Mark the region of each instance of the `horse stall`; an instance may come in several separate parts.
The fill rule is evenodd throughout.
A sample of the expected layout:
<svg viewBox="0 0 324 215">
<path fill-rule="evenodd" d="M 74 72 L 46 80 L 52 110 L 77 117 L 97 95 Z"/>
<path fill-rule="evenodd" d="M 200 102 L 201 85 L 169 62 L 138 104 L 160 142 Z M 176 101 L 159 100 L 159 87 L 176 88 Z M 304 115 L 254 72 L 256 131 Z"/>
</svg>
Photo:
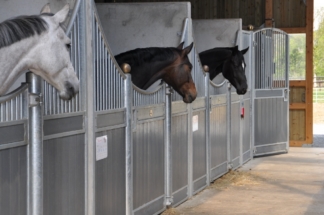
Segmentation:
<svg viewBox="0 0 324 215">
<path fill-rule="evenodd" d="M 72 47 L 70 51 L 71 61 L 80 80 L 81 88 L 78 96 L 69 101 L 64 101 L 60 99 L 56 90 L 36 75 L 29 73 L 20 77 L 9 91 L 17 89 L 0 98 L 0 132 L 1 136 L 0 141 L 0 176 L 0 200 L 1 214 L 85 214 L 85 167 L 86 163 L 85 150 L 85 102 L 83 88 L 85 82 L 84 73 L 84 48 L 80 45 L 85 41 L 83 28 L 84 24 L 83 5 L 81 1 L 6 1 L 1 3 L 0 12 L 0 18 L 1 22 L 14 16 L 39 14 L 42 8 L 46 3 L 51 2 L 51 9 L 54 13 L 61 9 L 66 3 L 70 3 L 70 15 L 66 23 L 66 32 L 72 41 Z M 21 82 L 25 82 L 18 88 Z"/>
<path fill-rule="evenodd" d="M 246 74 L 249 88 L 244 96 L 237 95 L 234 87 L 230 85 L 221 73 L 212 80 L 208 80 L 209 95 L 205 95 L 209 98 L 210 106 L 210 155 L 209 167 L 211 181 L 223 175 L 230 169 L 236 169 L 249 159 L 250 155 L 245 157 L 250 148 L 250 114 L 249 116 L 250 80 L 249 70 L 247 67 Z M 216 19 L 214 20 L 193 20 L 193 25 L 195 41 L 196 46 L 199 53 L 215 47 L 232 47 L 238 45 L 240 50 L 248 47 L 248 45 L 243 44 L 241 38 L 241 30 L 242 26 L 241 19 Z M 242 114 L 245 114 L 244 119 Z"/>
<path fill-rule="evenodd" d="M 289 83 L 288 74 L 289 70 L 288 57 L 288 52 L 289 41 L 288 34 L 278 29 L 272 28 L 266 28 L 255 31 L 243 31 L 243 40 L 250 44 L 253 48 L 248 55 L 250 59 L 251 71 L 252 76 L 251 89 L 252 97 L 251 101 L 252 111 L 252 135 L 253 156 L 259 156 L 280 153 L 288 153 L 289 145 Z"/>
<path fill-rule="evenodd" d="M 188 139 L 182 135 L 186 135 L 187 129 L 187 115 L 177 128 L 181 130 L 172 134 L 172 141 L 178 135 L 185 140 L 182 142 L 176 142 L 183 147 L 178 154 L 170 154 L 170 148 L 171 132 L 170 113 L 171 104 L 170 89 L 163 83 L 158 83 L 155 87 L 145 90 L 140 89 L 133 85 L 132 94 L 132 139 L 133 143 L 132 148 L 132 172 L 130 196 L 129 197 L 133 203 L 128 205 L 130 211 L 135 214 L 155 214 L 164 210 L 171 200 L 171 182 L 177 190 L 177 186 L 183 187 L 182 183 L 187 184 L 187 155 L 188 151 L 186 146 Z M 96 6 L 98 13 L 97 22 L 102 35 L 104 34 L 110 46 L 111 54 L 116 55 L 123 52 L 137 48 L 152 47 L 177 47 L 180 43 L 183 32 L 184 20 L 189 15 L 190 11 L 188 3 L 147 3 L 143 4 L 139 3 L 127 4 L 104 4 L 98 3 Z M 106 184 L 115 184 L 115 180 L 107 180 L 107 178 L 102 178 L 100 182 L 96 179 L 96 210 L 97 214 L 107 214 L 107 199 L 101 197 L 108 196 L 112 199 L 116 195 L 107 190 L 103 190 L 101 186 L 107 186 Z M 110 208 L 119 207 L 123 204 L 114 200 Z M 176 164 L 171 174 L 171 155 L 174 160 L 172 164 Z M 173 177 L 172 182 L 170 177 L 172 173 L 183 174 L 180 176 Z M 186 109 L 186 104 L 181 100 L 181 106 Z M 96 170 L 102 174 L 98 165 L 96 165 Z M 123 178 L 116 178 L 121 184 Z M 183 126 L 186 132 L 181 134 Z"/>
</svg>

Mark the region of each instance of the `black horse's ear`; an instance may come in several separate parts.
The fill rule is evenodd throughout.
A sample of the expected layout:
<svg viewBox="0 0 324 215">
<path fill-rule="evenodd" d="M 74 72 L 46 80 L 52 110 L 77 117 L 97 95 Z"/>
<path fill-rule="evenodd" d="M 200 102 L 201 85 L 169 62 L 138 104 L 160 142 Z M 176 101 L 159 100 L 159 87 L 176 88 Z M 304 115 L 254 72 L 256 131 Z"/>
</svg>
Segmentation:
<svg viewBox="0 0 324 215">
<path fill-rule="evenodd" d="M 241 51 L 242 55 L 244 55 L 249 49 L 249 47 L 247 47 L 247 48 Z"/>
<path fill-rule="evenodd" d="M 183 48 L 184 42 L 182 42 L 178 45 L 177 49 L 178 49 L 182 50 Z"/>
<path fill-rule="evenodd" d="M 190 45 L 183 49 L 182 54 L 183 55 L 188 55 L 192 49 L 193 47 L 193 41 Z"/>
<path fill-rule="evenodd" d="M 238 46 L 233 47 L 231 48 L 232 52 L 232 55 L 236 55 L 236 54 L 238 51 Z"/>
</svg>

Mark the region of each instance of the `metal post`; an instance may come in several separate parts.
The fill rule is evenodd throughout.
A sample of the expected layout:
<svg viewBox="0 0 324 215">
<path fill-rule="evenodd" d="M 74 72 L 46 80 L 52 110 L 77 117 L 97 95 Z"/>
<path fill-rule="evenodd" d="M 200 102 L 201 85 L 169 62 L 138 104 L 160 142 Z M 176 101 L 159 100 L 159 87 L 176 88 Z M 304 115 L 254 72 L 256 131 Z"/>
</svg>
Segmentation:
<svg viewBox="0 0 324 215">
<path fill-rule="evenodd" d="M 231 169 L 232 167 L 231 149 L 231 105 L 232 101 L 231 100 L 231 87 L 230 83 L 228 83 L 227 98 L 227 153 L 228 169 Z"/>
<path fill-rule="evenodd" d="M 131 75 L 129 74 L 125 74 L 126 76 L 124 88 L 125 92 L 125 96 L 126 118 L 125 138 L 125 142 L 126 146 L 125 145 L 126 153 L 125 159 L 126 169 L 126 183 L 125 181 L 126 187 L 126 215 L 132 215 L 133 207 L 133 158 L 132 154 L 133 150 L 133 146 L 132 141 L 133 143 L 132 128 L 132 101 L 133 99 L 132 94 L 133 96 L 132 88 Z"/>
<path fill-rule="evenodd" d="M 28 211 L 29 215 L 43 215 L 43 127 L 42 100 L 42 79 L 38 76 L 30 72 L 26 73 L 26 81 L 29 85 L 28 84 L 29 108 L 29 122 L 28 163 L 28 187 L 29 185 L 28 194 Z"/>
<path fill-rule="evenodd" d="M 191 104 L 187 104 L 188 120 L 188 197 L 194 196 L 193 195 L 193 136 L 192 113 L 192 108 Z"/>
<path fill-rule="evenodd" d="M 165 204 L 166 206 L 170 206 L 173 202 L 172 189 L 172 155 L 171 134 L 171 106 L 172 103 L 171 98 L 172 90 L 170 86 L 167 86 L 166 91 L 166 109 L 165 130 L 165 171 L 166 191 L 166 195 Z"/>
<path fill-rule="evenodd" d="M 211 109 L 210 100 L 210 93 L 209 89 L 210 85 L 210 75 L 207 71 L 205 74 L 205 101 L 206 111 L 205 118 L 206 138 L 206 168 L 207 186 L 211 185 L 210 184 L 211 179 L 210 176 L 211 156 L 211 152 L 210 133 L 210 113 Z"/>
</svg>

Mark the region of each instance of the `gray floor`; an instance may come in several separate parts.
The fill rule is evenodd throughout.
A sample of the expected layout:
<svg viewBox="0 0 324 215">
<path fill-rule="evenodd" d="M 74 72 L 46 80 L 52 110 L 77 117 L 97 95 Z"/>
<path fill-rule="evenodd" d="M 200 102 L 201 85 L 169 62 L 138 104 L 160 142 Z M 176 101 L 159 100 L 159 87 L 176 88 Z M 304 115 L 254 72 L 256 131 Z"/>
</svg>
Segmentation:
<svg viewBox="0 0 324 215">
<path fill-rule="evenodd" d="M 324 147 L 324 124 L 314 124 L 313 129 L 314 136 L 313 137 L 313 147 Z"/>
<path fill-rule="evenodd" d="M 174 209 L 173 213 L 164 213 L 175 215 L 324 215 L 324 148 L 319 148 L 311 147 L 309 148 L 290 148 L 289 153 L 279 155 L 263 157 L 255 159 L 244 165 L 239 171 L 251 174 L 256 176 L 250 182 L 244 178 L 242 178 L 241 184 L 230 183 L 225 189 L 218 189 L 208 188 L 198 194 L 178 207 Z"/>
</svg>

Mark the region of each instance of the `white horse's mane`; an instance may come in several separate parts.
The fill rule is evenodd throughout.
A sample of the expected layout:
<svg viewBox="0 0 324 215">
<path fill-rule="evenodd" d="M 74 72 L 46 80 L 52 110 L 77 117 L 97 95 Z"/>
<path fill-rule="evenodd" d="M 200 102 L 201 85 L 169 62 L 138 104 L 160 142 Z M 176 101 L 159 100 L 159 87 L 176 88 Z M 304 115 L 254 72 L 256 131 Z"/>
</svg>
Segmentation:
<svg viewBox="0 0 324 215">
<path fill-rule="evenodd" d="M 0 48 L 1 48 L 12 45 L 12 44 L 33 36 L 36 34 L 40 35 L 40 34 L 48 29 L 48 26 L 46 22 L 41 16 L 37 15 L 33 15 L 31 16 L 21 16 L 11 19 L 5 21 L 1 23 L 0 24 Z M 54 14 L 41 14 L 44 15 L 52 16 Z"/>
</svg>

